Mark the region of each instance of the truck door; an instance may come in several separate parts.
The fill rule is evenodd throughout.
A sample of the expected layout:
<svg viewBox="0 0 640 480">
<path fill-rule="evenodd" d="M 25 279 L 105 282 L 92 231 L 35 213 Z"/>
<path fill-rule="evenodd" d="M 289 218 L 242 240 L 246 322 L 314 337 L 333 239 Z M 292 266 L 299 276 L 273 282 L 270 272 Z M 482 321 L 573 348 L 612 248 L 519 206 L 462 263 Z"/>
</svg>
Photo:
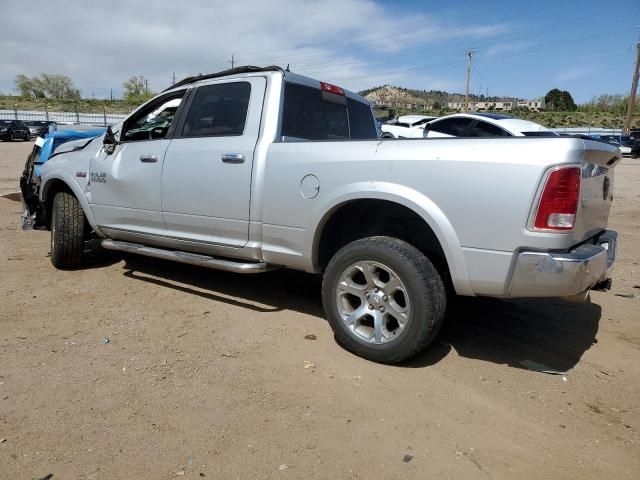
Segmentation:
<svg viewBox="0 0 640 480">
<path fill-rule="evenodd" d="M 250 193 L 254 152 L 259 134 L 266 80 L 262 77 L 251 77 L 241 80 L 223 81 L 198 87 L 185 107 L 187 111 L 166 151 L 162 180 L 162 207 L 168 236 L 175 239 L 193 241 L 203 244 L 219 245 L 240 248 L 248 242 Z"/>
<path fill-rule="evenodd" d="M 117 133 L 119 141 L 113 154 L 109 155 L 102 152 L 91 160 L 88 196 L 96 222 L 108 234 L 116 238 L 131 238 L 132 235 L 161 236 L 165 234 L 165 229 L 161 205 L 161 179 L 164 156 L 175 126 L 176 115 L 186 90 L 166 94 L 150 102 L 123 122 L 121 132 Z"/>
</svg>

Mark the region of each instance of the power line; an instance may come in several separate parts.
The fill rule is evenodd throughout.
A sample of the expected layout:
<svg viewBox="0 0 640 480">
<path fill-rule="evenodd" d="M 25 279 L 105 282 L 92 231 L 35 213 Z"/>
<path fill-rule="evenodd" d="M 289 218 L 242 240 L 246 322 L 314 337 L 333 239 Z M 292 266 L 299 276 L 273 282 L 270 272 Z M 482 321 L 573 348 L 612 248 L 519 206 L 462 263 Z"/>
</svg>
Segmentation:
<svg viewBox="0 0 640 480">
<path fill-rule="evenodd" d="M 372 77 L 378 77 L 383 76 L 396 77 L 405 73 L 429 69 L 448 65 L 459 64 L 457 60 L 430 65 L 422 65 L 398 70 L 398 69 L 387 71 L 378 72 L 371 74 L 333 78 L 332 81 L 341 80 L 348 80 Z M 541 53 L 539 49 L 541 46 L 545 46 L 556 43 L 553 41 L 532 45 L 518 52 L 493 57 L 488 60 L 484 60 L 488 63 L 515 56 L 521 56 L 529 54 L 537 54 Z M 626 33 L 618 30 L 603 33 L 590 35 L 584 35 L 563 41 L 563 45 L 567 43 L 585 40 L 587 38 L 599 38 L 609 36 L 613 36 Z M 532 51 L 525 51 L 534 49 Z"/>
<path fill-rule="evenodd" d="M 341 38 L 340 45 L 341 49 L 345 49 L 349 45 L 360 43 L 369 43 L 387 38 L 392 39 L 397 43 L 405 40 L 412 39 L 411 35 L 415 35 L 415 33 L 407 33 L 413 23 L 423 27 L 427 20 L 424 16 L 420 16 L 409 22 L 397 25 L 390 29 L 382 29 L 370 31 L 367 33 L 348 39 Z M 530 20 L 532 16 L 542 16 L 549 17 L 548 12 L 544 12 L 537 4 L 530 10 L 519 10 L 515 13 L 502 17 L 495 16 L 495 13 L 502 13 L 506 10 L 503 8 L 497 8 L 489 15 L 479 18 L 475 18 L 474 24 L 455 25 L 451 25 L 445 20 L 437 22 L 431 22 L 430 25 L 435 26 L 439 25 L 443 27 L 441 30 L 429 31 L 427 37 L 438 36 L 447 31 L 454 31 L 458 32 L 465 28 L 481 25 L 489 21 L 503 21 L 515 18 L 520 18 L 525 17 Z M 250 51 L 240 52 L 247 56 L 254 56 L 264 54 L 272 54 L 275 52 L 283 52 L 274 58 L 283 57 L 292 58 L 287 52 L 295 54 L 299 49 L 285 49 L 254 51 Z M 314 48 L 325 45 L 331 47 L 331 51 L 341 50 L 336 48 L 336 41 L 332 39 L 326 41 L 313 43 Z M 387 35 L 379 36 L 380 32 L 394 32 Z M 560 14 L 557 9 L 554 5 L 554 15 Z M 315 54 L 321 56 L 326 55 L 326 52 Z M 568 5 L 573 12 L 574 10 L 573 5 Z"/>
<path fill-rule="evenodd" d="M 461 42 L 454 42 L 452 48 L 439 49 L 433 53 L 428 55 L 415 55 L 420 51 L 424 51 L 424 46 L 418 46 L 407 49 L 403 49 L 402 53 L 390 52 L 391 60 L 384 56 L 377 55 L 373 63 L 382 63 L 386 66 L 397 64 L 407 63 L 407 59 L 413 59 L 420 58 L 421 60 L 446 55 L 448 52 L 452 54 L 461 47 L 458 46 Z M 372 62 L 366 62 L 360 59 L 341 62 L 325 62 L 319 63 L 311 62 L 294 64 L 295 71 L 301 72 L 303 71 L 309 74 L 316 71 L 325 75 L 331 71 L 342 70 L 344 66 L 351 65 L 359 66 L 365 64 L 371 68 Z M 515 40 L 522 38 L 530 38 L 531 36 L 544 37 L 546 31 L 553 30 L 557 28 L 548 28 L 560 25 L 560 23 L 555 23 L 546 26 L 543 30 L 534 30 L 516 32 L 516 36 L 509 39 L 501 38 L 502 42 L 508 41 L 512 43 Z M 529 45 L 519 50 L 520 51 L 533 47 L 537 47 L 537 45 Z M 505 55 L 499 55 L 494 58 L 505 58 Z M 486 53 L 482 57 L 487 58 Z M 326 57 L 327 53 L 322 54 Z"/>
</svg>

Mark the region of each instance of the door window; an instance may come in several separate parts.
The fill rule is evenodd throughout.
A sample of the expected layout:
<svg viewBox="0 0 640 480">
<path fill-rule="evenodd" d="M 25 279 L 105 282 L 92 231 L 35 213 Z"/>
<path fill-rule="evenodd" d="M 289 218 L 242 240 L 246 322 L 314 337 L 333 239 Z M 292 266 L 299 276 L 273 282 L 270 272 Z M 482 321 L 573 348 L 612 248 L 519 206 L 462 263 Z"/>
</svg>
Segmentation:
<svg viewBox="0 0 640 480">
<path fill-rule="evenodd" d="M 478 120 L 474 126 L 471 130 L 470 137 L 507 137 L 512 135 L 505 130 L 501 128 L 490 123 Z"/>
<path fill-rule="evenodd" d="M 472 118 L 458 117 L 454 117 L 435 122 L 429 124 L 429 130 L 458 137 L 464 136 L 466 134 L 467 128 L 473 120 Z"/>
<path fill-rule="evenodd" d="M 247 82 L 235 82 L 203 86 L 197 89 L 186 118 L 182 132 L 182 137 L 236 136 L 243 134 L 246 121 L 251 91 L 251 84 Z"/>
<path fill-rule="evenodd" d="M 151 102 L 127 120 L 123 128 L 122 141 L 131 141 L 152 140 L 166 138 L 170 128 L 175 118 L 176 114 L 185 92 L 186 91 L 182 90 Z"/>
</svg>

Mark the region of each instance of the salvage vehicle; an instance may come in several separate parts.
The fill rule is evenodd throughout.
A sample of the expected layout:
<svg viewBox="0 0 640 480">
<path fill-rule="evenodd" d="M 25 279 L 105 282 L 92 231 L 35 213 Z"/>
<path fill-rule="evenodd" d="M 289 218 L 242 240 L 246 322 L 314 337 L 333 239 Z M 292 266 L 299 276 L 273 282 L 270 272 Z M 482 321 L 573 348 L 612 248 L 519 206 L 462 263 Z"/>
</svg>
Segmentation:
<svg viewBox="0 0 640 480">
<path fill-rule="evenodd" d="M 519 137 L 524 136 L 533 137 L 554 137 L 558 134 L 541 125 L 534 122 L 500 114 L 488 113 L 462 113 L 441 117 L 428 123 L 423 127 L 424 137 L 428 138 L 449 137 Z"/>
<path fill-rule="evenodd" d="M 25 217 L 35 227 L 51 230 L 51 262 L 62 270 L 82 267 L 88 240 L 100 240 L 102 248 L 239 273 L 255 273 L 285 267 L 323 275 L 322 299 L 327 318 L 339 343 L 356 354 L 378 362 L 395 363 L 414 356 L 432 341 L 443 324 L 448 301 L 457 296 L 585 298 L 591 288 L 608 289 L 616 251 L 616 232 L 606 229 L 612 199 L 614 170 L 621 158 L 619 150 L 605 142 L 565 137 L 450 138 L 385 141 L 378 140 L 372 108 L 365 99 L 343 88 L 273 67 L 238 67 L 219 73 L 190 77 L 170 87 L 97 138 L 67 142 L 54 151 L 37 176 L 28 163 L 21 187 L 26 201 Z M 157 121 L 164 111 L 177 106 L 168 125 Z"/>
<path fill-rule="evenodd" d="M 423 137 L 423 129 L 427 123 L 437 118 L 433 116 L 415 115 L 404 115 L 381 125 L 380 127 L 381 133 L 381 138 L 419 138 Z"/>
<path fill-rule="evenodd" d="M 25 141 L 29 141 L 31 137 L 29 129 L 25 122 L 18 120 L 0 120 L 0 140 L 7 141 L 13 141 L 17 139 L 20 139 Z"/>
<path fill-rule="evenodd" d="M 37 120 L 30 121 L 25 121 L 29 129 L 31 137 L 43 137 L 47 134 L 57 131 L 57 124 L 55 121 Z"/>
</svg>

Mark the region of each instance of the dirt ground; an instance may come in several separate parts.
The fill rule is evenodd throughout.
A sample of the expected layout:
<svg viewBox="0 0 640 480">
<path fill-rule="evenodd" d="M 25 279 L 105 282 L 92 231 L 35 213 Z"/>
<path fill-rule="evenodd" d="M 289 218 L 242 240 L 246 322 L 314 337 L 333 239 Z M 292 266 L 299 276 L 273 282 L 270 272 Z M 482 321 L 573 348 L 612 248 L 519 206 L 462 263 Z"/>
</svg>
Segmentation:
<svg viewBox="0 0 640 480">
<path fill-rule="evenodd" d="M 357 358 L 336 345 L 321 308 L 318 278 L 297 272 L 279 271 L 257 276 L 241 276 L 137 257 L 103 257 L 81 271 L 56 271 L 49 262 L 49 232 L 20 231 L 18 196 L 0 199 L 0 479 L 36 479 L 52 473 L 56 479 L 167 479 L 175 477 L 229 479 L 413 479 L 516 479 L 639 479 L 640 473 L 640 160 L 625 160 L 616 170 L 615 200 L 610 224 L 621 236 L 612 292 L 592 294 L 591 304 L 577 305 L 555 300 L 507 301 L 475 298 L 461 302 L 450 315 L 451 325 L 438 342 L 418 358 L 402 366 L 383 366 Z M 0 143 L 0 196 L 15 192 L 18 177 L 31 144 Z M 520 362 L 530 360 L 567 374 L 551 375 L 525 369 Z"/>
</svg>

